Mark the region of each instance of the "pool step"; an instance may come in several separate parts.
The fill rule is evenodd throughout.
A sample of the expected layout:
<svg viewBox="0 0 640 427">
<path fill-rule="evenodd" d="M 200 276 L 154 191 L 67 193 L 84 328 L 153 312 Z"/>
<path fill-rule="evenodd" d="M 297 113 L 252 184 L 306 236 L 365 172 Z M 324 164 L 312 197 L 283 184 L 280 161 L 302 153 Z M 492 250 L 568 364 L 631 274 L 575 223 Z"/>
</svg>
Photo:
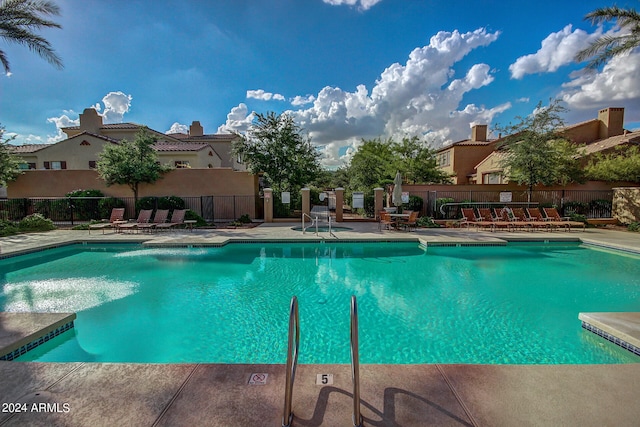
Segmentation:
<svg viewBox="0 0 640 427">
<path fill-rule="evenodd" d="M 73 328 L 76 317 L 76 313 L 30 313 L 8 312 L 0 312 L 0 360 L 5 360 L 10 361 L 20 356 L 59 335 Z"/>
</svg>

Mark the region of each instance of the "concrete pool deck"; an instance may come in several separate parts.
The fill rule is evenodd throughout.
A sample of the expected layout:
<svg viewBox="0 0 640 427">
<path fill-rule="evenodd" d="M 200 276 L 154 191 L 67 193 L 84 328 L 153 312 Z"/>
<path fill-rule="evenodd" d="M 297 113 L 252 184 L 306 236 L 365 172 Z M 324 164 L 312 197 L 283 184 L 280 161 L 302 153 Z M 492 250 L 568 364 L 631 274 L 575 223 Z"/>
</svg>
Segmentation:
<svg viewBox="0 0 640 427">
<path fill-rule="evenodd" d="M 229 426 L 280 426 L 283 408 L 285 367 L 280 365 L 57 363 L 4 362 L 0 363 L 0 426 L 44 425 L 129 425 L 152 426 L 193 425 Z M 457 425 L 545 425 L 636 425 L 640 415 L 637 397 L 640 393 L 640 368 L 639 364 L 620 365 L 361 365 L 361 406 L 365 425 L 390 426 Z M 294 223 L 282 224 L 275 223 L 250 229 L 220 230 L 130 235 L 61 230 L 0 238 L 0 256 L 15 254 L 77 242 L 143 242 L 149 245 L 220 245 L 231 239 L 248 240 L 318 240 L 315 235 L 292 230 Z M 347 223 L 354 230 L 337 232 L 335 237 L 320 233 L 326 240 L 419 240 L 425 244 L 490 243 L 519 240 L 581 240 L 592 244 L 640 253 L 640 235 L 621 231 L 594 229 L 566 232 L 494 232 L 459 229 L 425 229 L 409 233 L 381 231 L 373 223 Z M 294 426 L 328 426 L 351 425 L 352 402 L 350 365 L 299 365 L 293 395 Z M 333 385 L 316 385 L 317 374 L 333 374 Z M 264 385 L 249 385 L 254 374 L 268 374 Z M 0 335 L 10 326 L 0 319 Z"/>
</svg>

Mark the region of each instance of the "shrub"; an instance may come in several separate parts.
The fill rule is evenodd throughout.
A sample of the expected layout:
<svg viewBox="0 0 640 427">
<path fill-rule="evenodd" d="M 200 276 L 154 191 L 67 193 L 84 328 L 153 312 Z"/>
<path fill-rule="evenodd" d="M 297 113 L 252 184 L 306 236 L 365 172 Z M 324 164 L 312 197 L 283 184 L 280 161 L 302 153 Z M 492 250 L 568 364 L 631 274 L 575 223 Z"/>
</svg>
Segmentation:
<svg viewBox="0 0 640 427">
<path fill-rule="evenodd" d="M 10 220 L 17 221 L 29 214 L 32 207 L 31 200 L 24 198 L 18 199 L 12 199 L 4 201 L 0 201 L 0 205 L 2 208 L 2 218 L 6 220 Z"/>
<path fill-rule="evenodd" d="M 440 207 L 444 204 L 449 203 L 453 203 L 455 199 L 451 198 L 437 198 L 436 201 L 435 212 L 436 216 L 440 215 Z M 446 212 L 444 217 L 451 217 L 451 215 L 445 215 L 450 213 Z M 456 211 L 450 210 L 451 211 L 455 212 Z"/>
<path fill-rule="evenodd" d="M 77 190 L 67 193 L 65 197 L 77 199 L 69 200 L 69 205 L 73 206 L 74 219 L 84 220 L 95 219 L 100 216 L 99 202 L 98 197 L 102 197 L 105 195 L 99 190 L 92 189 L 88 190 Z M 92 199 L 81 199 L 83 198 L 94 198 Z"/>
<path fill-rule="evenodd" d="M 249 216 L 248 214 L 245 214 L 243 215 L 236 220 L 242 224 L 244 224 L 251 223 L 252 221 Z"/>
<path fill-rule="evenodd" d="M 587 223 L 587 219 L 586 215 L 579 214 L 575 213 L 571 213 L 569 217 L 571 221 L 573 221 L 582 222 L 586 224 Z"/>
<path fill-rule="evenodd" d="M 170 210 L 181 209 L 185 209 L 185 202 L 182 198 L 175 196 L 165 196 L 157 199 L 157 209 L 166 209 Z"/>
<path fill-rule="evenodd" d="M 195 225 L 197 227 L 206 226 L 207 222 L 199 215 L 195 212 L 191 210 L 187 210 L 185 214 L 185 220 L 195 220 L 197 221 Z"/>
<path fill-rule="evenodd" d="M 640 232 L 640 222 L 632 222 L 627 227 L 629 231 L 634 232 Z"/>
<path fill-rule="evenodd" d="M 13 222 L 4 220 L 0 220 L 0 237 L 3 237 L 12 235 L 16 234 L 20 231 L 19 230 Z"/>
<path fill-rule="evenodd" d="M 433 218 L 424 216 L 419 218 L 418 217 L 417 224 L 419 227 L 430 228 L 439 228 L 440 226 L 433 221 Z"/>
<path fill-rule="evenodd" d="M 19 222 L 18 227 L 21 231 L 25 232 L 40 231 L 47 231 L 52 230 L 56 228 L 52 221 L 46 218 L 42 215 L 38 213 L 34 213 L 24 218 Z"/>
<path fill-rule="evenodd" d="M 99 210 L 99 218 L 103 219 L 110 218 L 111 213 L 114 208 L 125 208 L 126 206 L 125 202 L 121 199 L 117 198 L 110 197 L 104 198 L 99 200 L 98 204 Z"/>
<path fill-rule="evenodd" d="M 141 210 L 146 210 L 150 209 L 152 210 L 156 209 L 157 205 L 157 199 L 159 198 L 152 196 L 146 196 L 148 197 L 143 197 L 138 200 L 135 207 L 137 212 Z"/>
<path fill-rule="evenodd" d="M 409 199 L 408 203 L 404 204 L 403 209 L 404 209 L 421 212 L 423 205 L 423 200 L 421 197 L 413 195 L 409 195 Z"/>
<path fill-rule="evenodd" d="M 570 216 L 573 214 L 580 214 L 584 215 L 588 212 L 589 206 L 587 203 L 574 201 L 564 203 L 563 209 L 564 207 L 564 212 L 566 216 Z"/>
</svg>

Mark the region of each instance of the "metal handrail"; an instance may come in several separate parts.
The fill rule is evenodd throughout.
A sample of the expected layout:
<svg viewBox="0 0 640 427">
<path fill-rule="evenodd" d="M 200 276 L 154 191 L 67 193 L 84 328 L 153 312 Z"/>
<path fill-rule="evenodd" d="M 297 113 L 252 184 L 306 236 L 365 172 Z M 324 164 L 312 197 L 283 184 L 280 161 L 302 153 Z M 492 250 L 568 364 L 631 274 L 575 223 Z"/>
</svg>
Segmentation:
<svg viewBox="0 0 640 427">
<path fill-rule="evenodd" d="M 358 332 L 358 318 L 356 297 L 352 295 L 351 300 L 351 363 L 353 392 L 353 411 L 352 420 L 354 427 L 361 427 L 363 420 L 360 411 L 360 397 L 359 374 L 359 355 Z"/>
<path fill-rule="evenodd" d="M 303 212 L 302 217 L 302 231 L 304 235 L 306 233 L 305 220 L 305 216 L 309 218 L 310 222 L 311 220 L 310 226 L 313 226 L 315 222 L 316 230 L 315 234 L 318 235 L 318 217 L 316 216 L 315 220 L 309 215 Z"/>
<path fill-rule="evenodd" d="M 290 307 L 288 342 L 285 391 L 284 408 L 282 422 L 282 427 L 289 427 L 293 419 L 292 406 L 292 395 L 298 358 L 299 343 L 300 337 L 299 314 L 297 297 L 293 296 L 291 300 Z"/>
</svg>

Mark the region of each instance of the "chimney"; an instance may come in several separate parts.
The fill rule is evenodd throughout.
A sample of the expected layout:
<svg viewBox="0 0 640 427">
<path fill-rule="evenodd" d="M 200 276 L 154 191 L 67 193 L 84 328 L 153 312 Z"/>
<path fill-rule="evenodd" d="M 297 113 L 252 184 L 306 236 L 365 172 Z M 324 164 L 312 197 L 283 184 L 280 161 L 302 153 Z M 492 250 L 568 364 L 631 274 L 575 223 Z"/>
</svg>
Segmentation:
<svg viewBox="0 0 640 427">
<path fill-rule="evenodd" d="M 79 116 L 80 126 L 80 130 L 90 132 L 96 134 L 100 134 L 100 129 L 103 124 L 102 116 L 100 116 L 94 108 L 86 108 Z"/>
<path fill-rule="evenodd" d="M 192 137 L 198 136 L 202 136 L 204 135 L 203 128 L 200 123 L 199 121 L 193 121 L 189 129 L 189 135 Z"/>
<path fill-rule="evenodd" d="M 599 125 L 599 139 L 602 139 L 623 134 L 624 108 L 614 108 L 610 107 L 599 111 L 598 115 Z"/>
<path fill-rule="evenodd" d="M 471 140 L 474 141 L 487 141 L 487 125 L 474 125 L 472 128 L 472 133 Z"/>
</svg>

